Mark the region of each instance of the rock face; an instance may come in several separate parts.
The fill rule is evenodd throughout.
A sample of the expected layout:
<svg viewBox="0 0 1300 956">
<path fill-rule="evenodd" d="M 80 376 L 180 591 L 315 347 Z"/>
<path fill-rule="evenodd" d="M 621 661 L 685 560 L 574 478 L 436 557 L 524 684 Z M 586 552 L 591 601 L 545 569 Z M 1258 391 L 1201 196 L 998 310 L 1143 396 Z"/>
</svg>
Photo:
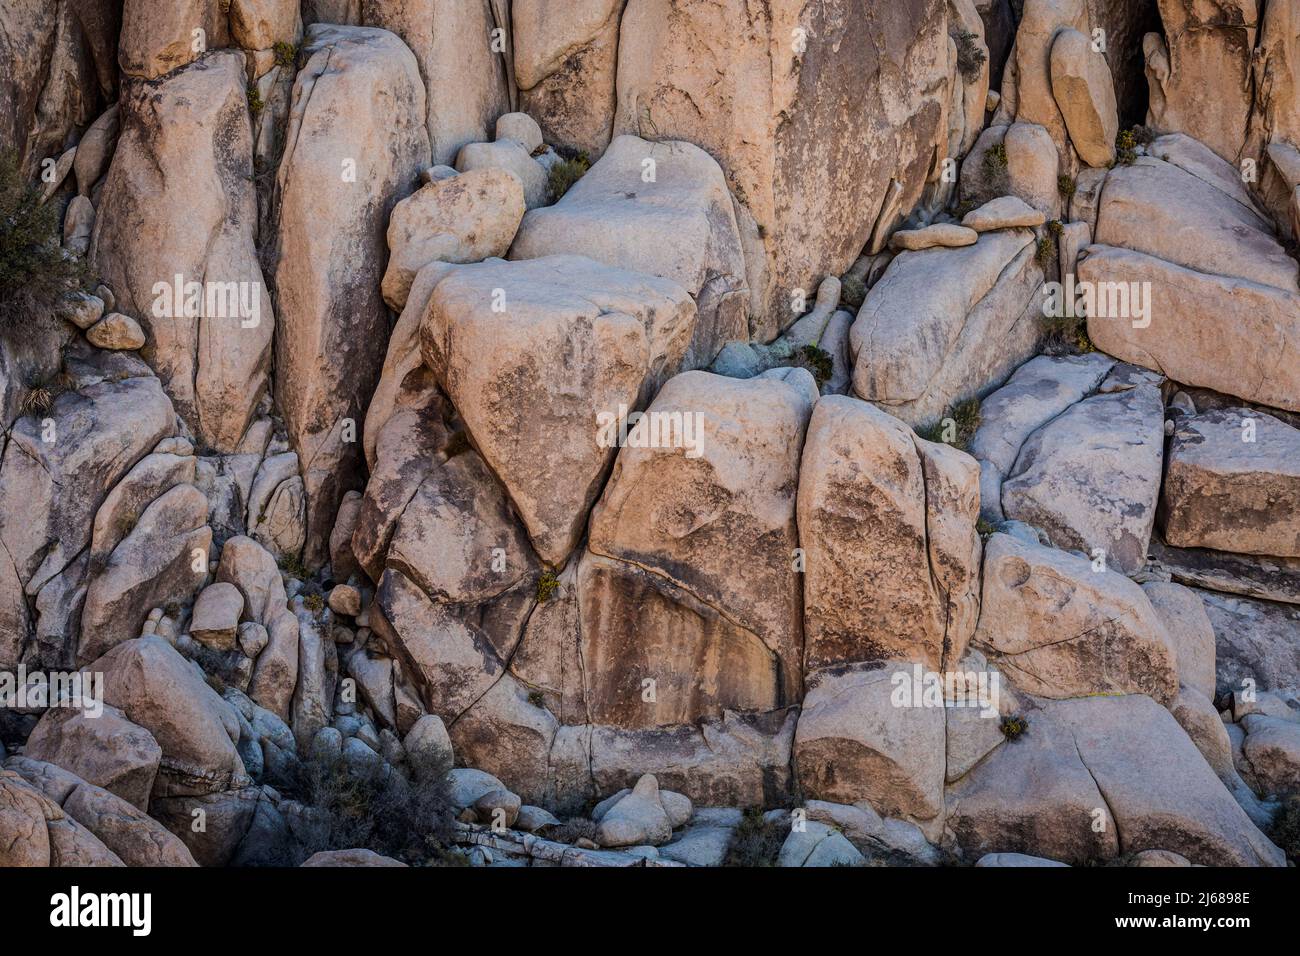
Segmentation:
<svg viewBox="0 0 1300 956">
<path fill-rule="evenodd" d="M 126 719 L 122 711 L 106 705 L 102 714 L 94 716 L 85 711 L 69 708 L 53 708 L 47 711 L 28 739 L 23 756 L 28 759 L 52 763 L 76 775 L 91 784 L 101 787 L 142 811 L 147 809 L 162 755 L 159 745 L 148 731 Z"/>
<path fill-rule="evenodd" d="M 256 251 L 256 207 L 243 54 L 223 51 L 209 54 L 153 85 L 132 84 L 121 106 L 121 133 L 100 199 L 90 256 L 103 280 L 115 291 L 117 310 L 138 321 L 146 333 L 142 354 L 158 375 L 181 416 L 201 439 L 219 451 L 235 451 L 265 389 L 275 320 Z"/>
<path fill-rule="evenodd" d="M 1166 541 L 1178 547 L 1198 547 L 1275 556 L 1300 556 L 1300 431 L 1269 415 L 1246 408 L 1211 410 L 1204 414 L 1180 420 L 1171 447 L 1162 506 Z"/>
<path fill-rule="evenodd" d="M 1000 532 L 989 539 L 985 551 L 981 615 L 972 643 L 989 653 L 989 661 L 1007 669 L 1018 687 L 1043 697 L 1070 697 L 1090 694 L 1145 693 L 1165 702 L 1177 694 L 1178 680 L 1174 651 L 1160 621 L 1140 587 L 1113 571 L 1094 571 L 1094 565 L 1082 557 L 1027 543 Z"/>
<path fill-rule="evenodd" d="M 686 360 L 688 369 L 708 365 L 726 340 L 750 338 L 752 330 L 747 320 L 748 291 L 741 235 L 721 168 L 705 151 L 687 142 L 653 142 L 635 136 L 618 136 L 602 157 L 554 206 L 530 211 L 524 218 L 510 256 L 515 259 L 528 259 L 562 253 L 581 254 L 611 266 L 669 279 L 686 289 L 695 299 L 699 315 Z"/>
<path fill-rule="evenodd" d="M 308 29 L 301 54 L 306 61 L 295 82 L 285 150 L 276 181 L 278 213 L 275 278 L 282 333 L 277 340 L 277 399 L 301 465 L 306 497 L 306 559 L 311 566 L 324 562 L 330 527 L 345 491 L 360 487 L 360 431 L 365 406 L 380 374 L 389 324 L 380 292 L 385 256 L 385 235 L 390 209 L 415 187 L 419 170 L 430 161 L 425 121 L 425 94 L 414 57 L 398 38 L 383 30 L 315 24 Z M 347 126 L 335 122 L 340 114 L 354 118 Z"/>
<path fill-rule="evenodd" d="M 1050 66 L 1052 94 L 1061 112 L 1072 144 L 1083 160 L 1091 166 L 1105 168 L 1113 164 L 1115 156 L 1115 140 L 1120 126 L 1113 82 L 1104 57 L 1092 50 L 1090 38 L 1074 29 L 1064 29 L 1057 34 L 1051 45 Z"/>
<path fill-rule="evenodd" d="M 868 404 L 849 397 L 829 396 L 818 402 L 810 422 L 799 475 L 798 514 L 799 540 L 805 554 L 804 583 L 805 668 L 810 672 L 821 667 L 872 660 L 916 660 L 937 671 L 960 659 L 980 613 L 977 585 L 981 549 L 974 525 L 978 514 L 978 475 L 974 461 L 955 450 L 918 439 L 902 423 Z"/>
<path fill-rule="evenodd" d="M 1040 337 L 1040 303 L 1036 297 L 1043 273 L 1035 261 L 1031 234 L 1025 229 L 982 233 L 977 243 L 960 249 L 934 249 L 899 254 L 868 293 L 850 333 L 850 358 L 854 364 L 853 391 L 857 396 L 877 404 L 909 424 L 929 424 L 939 419 L 952 404 L 981 394 L 1003 381 L 1015 366 L 1032 355 Z"/>
<path fill-rule="evenodd" d="M 614 563 L 601 587 L 583 587 L 584 616 L 603 622 L 583 633 L 593 713 L 606 715 L 600 722 L 639 726 L 694 720 L 681 700 L 664 699 L 649 709 L 621 689 L 660 674 L 682 681 L 692 668 L 655 664 L 657 657 L 640 649 L 641 634 L 653 633 L 655 621 L 642 615 L 648 587 L 658 591 L 666 614 L 682 591 L 688 609 L 695 602 L 705 606 L 670 627 L 673 660 L 710 660 L 721 637 L 746 647 L 744 655 L 753 665 L 747 673 L 723 675 L 762 690 L 771 707 L 795 700 L 802 680 L 802 629 L 800 619 L 800 584 L 794 568 L 796 494 L 799 451 L 812 406 L 807 394 L 786 382 L 767 378 L 740 380 L 689 371 L 671 380 L 647 409 L 652 421 L 673 421 L 677 416 L 694 427 L 697 448 L 681 448 L 682 442 L 660 441 L 655 448 L 629 444 L 620 454 L 605 492 L 591 515 L 589 550 Z M 618 662 L 630 651 L 646 664 L 627 668 Z M 705 692 L 711 707 L 740 706 Z M 675 720 L 655 719 L 661 707 L 678 716 Z"/>
<path fill-rule="evenodd" d="M 1081 550 L 1094 558 L 1100 553 L 1108 564 L 1125 574 L 1135 572 L 1146 563 L 1147 546 L 1155 519 L 1160 486 L 1163 445 L 1163 403 L 1158 389 L 1149 384 L 1124 391 L 1099 394 L 1077 403 L 1032 434 L 1019 451 L 1015 464 L 1001 486 L 1001 509 L 1007 518 L 1029 523 L 1047 531 L 1056 547 Z"/>
<path fill-rule="evenodd" d="M 619 43 L 615 132 L 693 141 L 718 158 L 732 190 L 762 232 L 753 237 L 749 284 L 755 295 L 754 313 L 783 328 L 794 289 L 811 290 L 820 275 L 841 273 L 852 263 L 871 233 L 876 219 L 870 210 L 882 208 L 897 183 L 896 209 L 911 209 L 934 174 L 934 145 L 943 136 L 949 99 L 946 18 L 939 0 L 910 0 L 883 8 L 861 0 L 843 0 L 811 7 L 799 0 L 757 6 L 744 2 L 629 0 L 623 13 Z M 849 191 L 862 196 L 866 215 L 834 201 Z M 852 103 L 891 102 L 888 112 L 862 112 Z"/>
<path fill-rule="evenodd" d="M 496 261 L 458 268 L 436 285 L 420 332 L 424 359 L 462 415 L 476 448 L 504 483 L 543 561 L 559 566 L 578 541 L 588 511 L 617 450 L 619 425 L 629 412 L 642 408 L 656 388 L 679 368 L 689 343 L 695 316 L 689 296 L 672 282 L 605 266 L 578 256 L 556 256 L 509 263 Z M 512 331 L 503 339 L 503 324 Z"/>
</svg>

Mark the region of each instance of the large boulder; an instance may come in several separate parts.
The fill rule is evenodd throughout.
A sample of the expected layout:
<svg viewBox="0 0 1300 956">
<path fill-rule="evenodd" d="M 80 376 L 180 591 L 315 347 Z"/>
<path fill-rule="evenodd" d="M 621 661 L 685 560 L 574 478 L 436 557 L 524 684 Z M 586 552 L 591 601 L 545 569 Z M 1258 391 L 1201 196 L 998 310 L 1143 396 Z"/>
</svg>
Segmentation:
<svg viewBox="0 0 1300 956">
<path fill-rule="evenodd" d="M 728 340 L 750 338 L 752 330 L 747 320 L 748 292 L 741 236 L 722 169 L 707 152 L 687 142 L 658 142 L 625 135 L 616 138 L 602 157 L 554 206 L 533 210 L 525 216 L 510 254 L 513 259 L 530 259 L 562 253 L 580 254 L 611 266 L 673 280 L 695 298 L 699 315 L 686 358 L 688 368 L 705 367 Z"/>
<path fill-rule="evenodd" d="M 957 249 L 941 248 L 899 254 L 868 293 L 850 332 L 850 359 L 854 363 L 853 392 L 861 398 L 876 403 L 909 424 L 929 424 L 942 417 L 951 404 L 987 393 L 1035 352 L 1041 333 L 1039 290 L 1044 274 L 1035 259 L 1032 233 L 1022 228 L 982 234 L 976 244 Z"/>
<path fill-rule="evenodd" d="M 945 770 L 945 714 L 943 706 L 899 706 L 894 699 L 898 673 L 909 683 L 913 676 L 909 665 L 885 663 L 872 669 L 827 669 L 811 677 L 795 736 L 794 757 L 800 785 L 806 797 L 838 803 L 867 802 L 881 814 L 928 820 L 942 813 Z"/>
<path fill-rule="evenodd" d="M 1044 425 L 1025 442 L 1001 486 L 1001 509 L 1006 517 L 1045 529 L 1056 546 L 1103 557 L 1107 565 L 1129 575 L 1145 565 L 1160 489 L 1164 438 L 1162 397 L 1157 387 L 1144 384 L 1128 390 L 1098 394 L 1077 403 Z"/>
<path fill-rule="evenodd" d="M 975 461 L 952 448 L 920 440 L 902 423 L 869 404 L 850 397 L 829 396 L 819 400 L 810 420 L 800 468 L 798 500 L 799 541 L 804 553 L 805 666 L 809 669 L 868 660 L 902 659 L 919 661 L 936 670 L 960 659 L 979 614 L 978 579 L 981 546 L 975 528 L 979 508 L 978 473 Z"/>
<path fill-rule="evenodd" d="M 744 0 L 629 0 L 623 14 L 618 46 L 616 133 L 693 142 L 719 159 L 732 192 L 753 220 L 749 280 L 760 339 L 768 340 L 795 316 L 789 308 L 797 290 L 810 291 L 823 274 L 842 274 L 858 256 L 880 218 L 887 234 L 899 209 L 905 215 L 939 173 L 935 147 L 944 137 L 951 98 L 947 10 L 942 0 L 908 0 L 883 6 L 866 0 L 844 0 L 812 5 L 796 0 L 755 5 Z M 888 110 L 862 110 L 862 103 L 890 103 Z M 860 197 L 857 203 L 840 202 L 846 194 Z"/>
<path fill-rule="evenodd" d="M 148 731 L 126 719 L 123 713 L 116 708 L 105 705 L 103 714 L 93 715 L 85 710 L 63 707 L 52 708 L 45 713 L 29 737 L 23 752 L 24 757 L 57 765 L 93 785 L 103 788 L 140 810 L 146 811 L 162 755 L 159 745 Z"/>
<path fill-rule="evenodd" d="M 495 32 L 499 29 L 506 38 L 512 30 L 507 18 L 497 16 L 508 8 L 494 0 L 437 0 L 362 0 L 358 22 L 394 32 L 413 52 L 426 93 L 421 106 L 434 163 L 449 164 L 464 144 L 486 140 L 496 118 L 510 109 L 509 42 L 497 40 Z"/>
<path fill-rule="evenodd" d="M 576 256 L 556 256 L 517 262 L 495 261 L 453 269 L 433 290 L 421 331 L 423 357 L 462 416 L 476 448 L 502 480 L 544 562 L 560 565 L 577 543 L 589 509 L 617 452 L 619 427 L 630 411 L 641 409 L 661 383 L 676 372 L 689 343 L 695 315 L 689 296 L 676 284 Z"/>
<path fill-rule="evenodd" d="M 207 524 L 208 500 L 194 485 L 180 484 L 167 491 L 145 509 L 137 524 L 113 551 L 101 569 L 93 569 L 82 613 L 81 639 L 77 651 L 78 665 L 85 666 L 118 644 L 138 636 L 151 608 L 189 603 L 206 579 L 212 531 Z"/>
<path fill-rule="evenodd" d="M 1300 431 L 1268 414 L 1245 408 L 1211 410 L 1198 416 L 1180 418 L 1171 445 L 1161 507 L 1166 541 L 1172 545 L 1287 557 L 1300 557 Z"/>
<path fill-rule="evenodd" d="M 255 702 L 283 719 L 288 719 L 291 699 L 297 682 L 299 659 L 299 625 L 296 616 L 287 608 L 287 598 L 281 573 L 273 556 L 252 538 L 240 536 L 228 540 L 223 547 L 216 575 L 218 583 L 230 583 L 238 589 L 244 601 L 240 621 L 260 625 L 265 631 L 269 640 L 256 657 L 248 694 Z"/>
<path fill-rule="evenodd" d="M 632 651 L 659 623 L 640 614 L 626 599 L 653 584 L 672 603 L 677 589 L 726 618 L 710 627 L 711 614 L 682 617 L 676 634 L 691 639 L 675 652 L 706 659 L 714 645 L 708 634 L 761 641 L 771 659 L 764 672 L 777 677 L 772 692 L 780 704 L 797 700 L 802 672 L 801 586 L 796 568 L 796 495 L 800 452 L 813 401 L 806 390 L 774 377 L 740 380 L 694 371 L 674 377 L 658 394 L 638 430 L 654 428 L 658 440 L 630 442 L 621 451 L 605 492 L 592 513 L 588 548 L 593 554 L 626 564 L 608 577 L 607 586 L 619 593 L 583 590 L 588 616 L 613 601 L 623 605 L 623 612 L 605 619 L 631 626 L 627 631 L 584 628 L 588 662 L 603 642 L 611 641 Z M 609 658 L 608 665 L 587 670 L 596 696 L 625 696 L 623 669 Z M 684 424 L 677 436 L 667 424 L 676 421 Z"/>
<path fill-rule="evenodd" d="M 305 561 L 312 567 L 326 560 L 329 531 L 345 491 L 361 486 L 362 457 L 359 433 L 366 405 L 379 377 L 390 325 L 380 291 L 386 256 L 385 233 L 393 205 L 414 190 L 420 169 L 429 163 L 429 146 L 425 123 L 425 93 L 413 54 L 396 36 L 383 30 L 313 23 L 307 32 L 300 55 L 306 62 L 295 80 L 292 109 L 277 180 L 278 228 L 274 239 L 277 300 L 282 328 L 276 347 L 277 403 L 302 466 L 307 505 Z M 336 122 L 339 115 L 352 118 L 347 124 Z"/>
<path fill-rule="evenodd" d="M 1165 630 L 1140 586 L 1112 570 L 1098 570 L 1088 559 L 997 533 L 986 542 L 981 613 L 973 644 L 988 654 L 989 662 L 1007 670 L 1021 690 L 1046 697 L 1059 698 L 1091 694 L 1146 693 L 1164 702 L 1176 696 L 1178 684 L 1175 655 Z"/>
<path fill-rule="evenodd" d="M 1113 82 L 1104 56 L 1092 49 L 1092 39 L 1075 29 L 1065 29 L 1057 33 L 1051 47 L 1050 62 L 1051 88 L 1055 101 L 1062 114 L 1072 144 L 1084 162 L 1093 167 L 1106 168 L 1113 164 L 1115 157 L 1115 141 L 1120 126 Z"/>
<path fill-rule="evenodd" d="M 153 84 L 131 84 L 121 106 L 121 133 L 99 205 L 90 257 L 104 282 L 114 290 L 117 310 L 137 320 L 147 334 L 142 354 L 155 369 L 182 417 L 205 443 L 220 451 L 235 451 L 266 388 L 275 319 L 256 251 L 256 205 L 243 54 L 220 50 Z"/>
<path fill-rule="evenodd" d="M 90 666 L 103 675 L 104 701 L 123 712 L 128 720 L 150 732 L 163 752 L 153 792 L 157 796 L 199 795 L 226 790 L 247 780 L 235 747 L 240 732 L 236 712 L 205 682 L 198 667 L 186 661 L 162 638 L 150 635 L 119 644 Z"/>
<path fill-rule="evenodd" d="M 1094 243 L 1078 266 L 1078 278 L 1111 297 L 1108 290 L 1124 293 L 1135 288 L 1149 290 L 1148 316 L 1140 319 L 1122 307 L 1107 309 L 1108 315 L 1088 314 L 1088 335 L 1096 347 L 1121 359 L 1153 368 L 1181 383 L 1202 386 L 1278 408 L 1300 411 L 1300 363 L 1277 360 L 1300 349 L 1300 295 L 1247 279 L 1203 273 L 1144 253 Z"/>
<path fill-rule="evenodd" d="M 52 407 L 43 417 L 24 416 L 12 426 L 0 464 L 0 540 L 7 558 L 0 565 L 0 667 L 15 668 L 31 625 L 28 601 L 59 579 L 91 541 L 96 514 L 117 482 L 164 437 L 173 434 L 175 414 L 157 379 L 138 358 L 98 352 L 87 362 L 74 353 L 70 362 L 71 388 L 56 397 Z M 63 659 L 75 645 L 75 626 L 57 650 L 56 656 Z M 75 599 L 66 612 L 75 612 Z"/>
</svg>

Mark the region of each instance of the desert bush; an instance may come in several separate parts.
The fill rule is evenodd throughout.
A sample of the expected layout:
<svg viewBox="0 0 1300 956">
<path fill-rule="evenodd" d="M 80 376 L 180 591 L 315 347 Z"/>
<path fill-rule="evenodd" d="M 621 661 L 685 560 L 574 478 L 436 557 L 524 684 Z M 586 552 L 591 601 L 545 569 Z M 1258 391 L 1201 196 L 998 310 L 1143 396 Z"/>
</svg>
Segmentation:
<svg viewBox="0 0 1300 956">
<path fill-rule="evenodd" d="M 764 820 L 764 811 L 760 808 L 745 809 L 741 822 L 733 832 L 722 865 L 729 867 L 774 867 L 788 832 L 788 826 L 780 819 Z"/>
<path fill-rule="evenodd" d="M 946 443 L 960 450 L 966 450 L 971 439 L 981 423 L 981 401 L 977 398 L 972 398 L 951 405 L 944 416 L 929 426 L 915 429 L 916 434 L 925 440 L 937 443 Z M 951 432 L 951 440 L 945 439 L 945 432 Z"/>
<path fill-rule="evenodd" d="M 805 345 L 795 358 L 799 367 L 803 367 L 812 374 L 819 389 L 833 376 L 833 358 L 830 353 L 816 345 Z"/>
<path fill-rule="evenodd" d="M 966 30 L 953 35 L 957 50 L 957 67 L 966 83 L 973 83 L 979 78 L 983 65 L 987 58 L 985 52 L 979 45 L 977 35 Z"/>
<path fill-rule="evenodd" d="M 53 202 L 41 204 L 39 183 L 28 182 L 22 177 L 16 156 L 11 152 L 0 155 L 0 338 L 15 344 L 26 344 L 46 338 L 55 325 L 54 315 L 64 297 L 84 286 L 88 280 L 88 271 L 82 259 L 65 255 L 60 243 L 59 206 Z"/>
<path fill-rule="evenodd" d="M 579 152 L 574 157 L 562 159 L 551 167 L 549 174 L 548 187 L 549 196 L 552 203 L 556 202 L 564 196 L 567 192 L 590 168 L 590 161 L 588 155 L 584 152 Z"/>
</svg>

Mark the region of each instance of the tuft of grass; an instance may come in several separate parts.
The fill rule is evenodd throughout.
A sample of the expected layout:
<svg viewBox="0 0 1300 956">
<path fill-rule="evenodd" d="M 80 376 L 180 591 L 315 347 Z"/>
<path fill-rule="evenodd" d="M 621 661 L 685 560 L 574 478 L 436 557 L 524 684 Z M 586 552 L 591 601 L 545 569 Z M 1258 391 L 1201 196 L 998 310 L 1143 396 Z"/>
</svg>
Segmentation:
<svg viewBox="0 0 1300 956">
<path fill-rule="evenodd" d="M 280 570 L 289 576 L 301 580 L 308 580 L 312 576 L 298 554 L 290 554 L 280 557 L 277 563 Z"/>
<path fill-rule="evenodd" d="M 936 443 L 945 443 L 965 452 L 971 439 L 981 424 L 981 401 L 977 398 L 972 398 L 953 404 L 940 419 L 928 426 L 915 429 L 916 434 L 925 440 Z"/>
<path fill-rule="evenodd" d="M 1010 741 L 1014 741 L 1027 732 L 1029 724 L 1028 719 L 1019 714 L 1002 716 L 1000 723 L 1000 729 L 1006 739 Z"/>
<path fill-rule="evenodd" d="M 291 68 L 295 66 L 297 54 L 297 47 L 294 45 L 285 41 L 278 41 L 273 44 L 273 49 L 275 57 L 274 61 L 277 66 Z"/>
<path fill-rule="evenodd" d="M 803 347 L 798 356 L 799 366 L 805 368 L 813 375 L 818 389 L 822 388 L 830 379 L 833 374 L 833 358 L 830 353 L 816 345 L 810 344 Z"/>
<path fill-rule="evenodd" d="M 978 42 L 978 38 L 976 34 L 966 31 L 962 31 L 953 35 L 957 50 L 957 66 L 965 82 L 972 83 L 978 80 L 983 66 L 987 58 L 985 53 Z"/>
<path fill-rule="evenodd" d="M 986 539 L 997 530 L 990 522 L 982 518 L 978 518 L 976 524 L 976 531 L 982 539 Z"/>
<path fill-rule="evenodd" d="M 53 317 L 61 299 L 85 286 L 89 280 L 89 272 L 83 259 L 65 254 L 61 246 L 60 215 L 57 203 L 40 203 L 41 185 L 24 180 L 16 155 L 12 151 L 0 155 L 0 337 L 14 344 L 36 344 L 46 340 L 55 327 Z"/>
<path fill-rule="evenodd" d="M 315 616 L 319 616 L 323 611 L 325 607 L 325 601 L 323 595 L 319 593 L 310 593 L 304 597 L 303 602 L 305 608 Z"/>
<path fill-rule="evenodd" d="M 1075 180 L 1071 177 L 1067 175 L 1062 175 L 1058 177 L 1058 191 L 1062 197 L 1068 200 L 1074 196 L 1077 190 L 1077 185 Z"/>
<path fill-rule="evenodd" d="M 1005 144 L 997 143 L 990 147 L 985 153 L 983 160 L 984 171 L 990 175 L 996 175 L 1006 171 L 1008 164 L 1008 158 Z"/>
<path fill-rule="evenodd" d="M 788 834 L 786 826 L 779 820 L 765 820 L 762 808 L 754 807 L 745 810 L 741 822 L 733 832 L 722 863 L 726 867 L 741 867 L 764 868 L 775 866 L 781 848 Z"/>
<path fill-rule="evenodd" d="M 572 186 L 585 175 L 590 168 L 590 161 L 587 152 L 580 152 L 570 159 L 563 159 L 552 166 L 549 173 L 548 190 L 551 202 L 556 202 L 563 197 Z"/>
<path fill-rule="evenodd" d="M 527 698 L 530 705 L 539 708 L 544 708 L 544 694 L 540 691 L 535 689 L 530 691 Z"/>
<path fill-rule="evenodd" d="M 1038 241 L 1035 258 L 1039 266 L 1046 271 L 1057 258 L 1057 244 L 1053 235 L 1048 234 Z"/>
<path fill-rule="evenodd" d="M 1044 317 L 1044 324 L 1048 347 L 1047 351 L 1052 354 L 1086 354 L 1097 351 L 1088 334 L 1086 317 L 1076 316 L 1074 317 Z"/>
<path fill-rule="evenodd" d="M 1280 804 L 1275 813 L 1270 830 L 1270 837 L 1284 852 L 1293 863 L 1300 863 L 1300 796 L 1291 796 Z"/>
<path fill-rule="evenodd" d="M 257 118 L 263 110 L 265 105 L 262 99 L 259 88 L 256 83 L 251 82 L 247 84 L 246 91 L 248 105 L 250 112 L 254 118 Z"/>
<path fill-rule="evenodd" d="M 545 603 L 550 599 L 559 586 L 559 581 L 557 576 L 554 571 L 545 570 L 537 582 L 536 598 L 538 603 Z"/>
</svg>

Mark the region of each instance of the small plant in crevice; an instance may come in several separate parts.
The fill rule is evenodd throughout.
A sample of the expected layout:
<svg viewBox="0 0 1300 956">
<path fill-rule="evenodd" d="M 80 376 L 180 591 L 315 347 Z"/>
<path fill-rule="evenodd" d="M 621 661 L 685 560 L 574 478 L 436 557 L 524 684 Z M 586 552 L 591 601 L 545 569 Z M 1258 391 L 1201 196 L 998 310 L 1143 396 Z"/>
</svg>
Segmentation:
<svg viewBox="0 0 1300 956">
<path fill-rule="evenodd" d="M 1051 355 L 1072 354 L 1086 354 L 1097 351 L 1088 334 L 1086 316 L 1065 316 L 1061 317 L 1043 317 L 1045 335 L 1044 352 Z"/>
<path fill-rule="evenodd" d="M 833 374 L 833 358 L 830 353 L 813 344 L 804 346 L 797 357 L 799 367 L 805 368 L 812 374 L 819 389 L 825 385 L 831 378 Z"/>
<path fill-rule="evenodd" d="M 986 539 L 997 531 L 995 526 L 983 518 L 978 518 L 976 524 L 976 531 L 982 539 Z"/>
<path fill-rule="evenodd" d="M 789 832 L 789 824 L 778 817 L 773 819 L 766 819 L 763 810 L 757 807 L 745 809 L 740 823 L 733 831 L 722 863 L 724 867 L 774 868 L 782 846 Z"/>
<path fill-rule="evenodd" d="M 16 345 L 36 346 L 41 352 L 58 347 L 52 344 L 57 327 L 53 318 L 64 298 L 86 286 L 89 281 L 89 272 L 84 259 L 65 253 L 61 245 L 60 211 L 57 202 L 42 203 L 40 183 L 26 181 L 14 152 L 0 153 L 0 337 Z"/>
<path fill-rule="evenodd" d="M 1000 729 L 1004 737 L 1009 741 L 1013 741 L 1019 738 L 1027 732 L 1029 725 L 1028 719 L 1018 713 L 1013 715 L 1004 715 L 1000 722 Z"/>
<path fill-rule="evenodd" d="M 972 83 L 978 80 L 983 66 L 987 59 L 987 55 L 983 49 L 976 34 L 968 31 L 962 31 L 952 35 L 957 51 L 957 66 L 965 83 Z"/>
<path fill-rule="evenodd" d="M 285 41 L 278 41 L 273 44 L 274 61 L 277 66 L 288 68 L 294 68 L 297 55 L 297 47 L 290 43 Z"/>
<path fill-rule="evenodd" d="M 1057 257 L 1057 245 L 1055 237 L 1050 234 L 1042 237 L 1038 242 L 1035 254 L 1035 260 L 1044 271 L 1048 270 Z"/>
<path fill-rule="evenodd" d="M 851 274 L 845 274 L 841 279 L 841 292 L 840 303 L 842 307 L 846 307 L 855 311 L 861 307 L 867 292 L 866 284 L 863 279 Z"/>
<path fill-rule="evenodd" d="M 565 158 L 556 163 L 551 167 L 548 178 L 548 193 L 551 203 L 559 201 L 577 181 L 583 177 L 590 168 L 590 161 L 587 153 L 579 152 L 572 158 Z"/>
<path fill-rule="evenodd" d="M 1074 196 L 1077 190 L 1077 185 L 1075 179 L 1067 175 L 1058 176 L 1058 191 L 1062 197 L 1068 200 Z"/>
<path fill-rule="evenodd" d="M 1116 165 L 1132 165 L 1137 159 L 1138 138 L 1134 130 L 1122 130 L 1116 137 Z"/>
<path fill-rule="evenodd" d="M 263 110 L 265 105 L 262 99 L 259 87 L 254 81 L 247 84 L 246 91 L 248 107 L 253 118 L 257 119 Z"/>
<path fill-rule="evenodd" d="M 559 579 L 553 570 L 545 570 L 538 580 L 536 591 L 536 598 L 538 603 L 545 603 L 552 597 L 559 586 Z"/>
<path fill-rule="evenodd" d="M 527 697 L 529 704 L 537 708 L 543 708 L 545 701 L 544 695 L 540 690 L 532 689 L 529 692 Z"/>
<path fill-rule="evenodd" d="M 916 434 L 923 439 L 935 443 L 947 444 L 964 452 L 981 423 L 981 401 L 976 397 L 958 402 L 949 407 L 945 414 L 930 425 L 914 429 Z"/>
<path fill-rule="evenodd" d="M 279 569 L 290 577 L 305 581 L 311 578 L 311 574 L 298 554 L 287 554 L 280 557 L 277 562 Z"/>
<path fill-rule="evenodd" d="M 304 608 L 315 616 L 319 616 L 324 611 L 325 605 L 325 600 L 322 594 L 314 592 L 304 596 L 303 601 Z"/>
</svg>

